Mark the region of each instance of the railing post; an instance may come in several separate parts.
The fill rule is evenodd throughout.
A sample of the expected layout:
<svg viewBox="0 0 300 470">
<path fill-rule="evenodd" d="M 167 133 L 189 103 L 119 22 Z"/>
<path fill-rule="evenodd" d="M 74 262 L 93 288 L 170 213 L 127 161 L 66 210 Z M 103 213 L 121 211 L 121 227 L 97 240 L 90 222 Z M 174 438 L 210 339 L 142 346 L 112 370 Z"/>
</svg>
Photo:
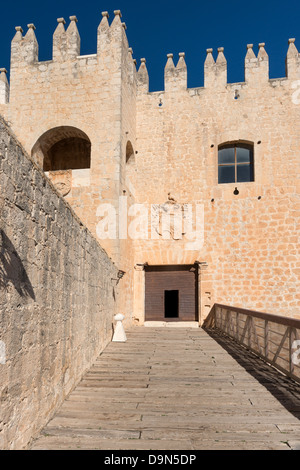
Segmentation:
<svg viewBox="0 0 300 470">
<path fill-rule="evenodd" d="M 248 336 L 248 345 L 251 350 L 252 338 L 252 334 L 253 322 L 253 318 L 249 316 L 248 318 L 249 318 Z"/>
<path fill-rule="evenodd" d="M 296 335 L 293 328 L 290 327 L 289 336 L 289 368 L 290 374 L 293 374 L 294 372 L 294 364 L 292 360 L 292 347 L 294 340 L 296 337 Z"/>
<path fill-rule="evenodd" d="M 264 346 L 265 356 L 268 360 L 269 344 L 268 346 L 269 338 L 269 324 L 268 320 L 265 320 L 265 327 L 264 342 Z"/>
</svg>

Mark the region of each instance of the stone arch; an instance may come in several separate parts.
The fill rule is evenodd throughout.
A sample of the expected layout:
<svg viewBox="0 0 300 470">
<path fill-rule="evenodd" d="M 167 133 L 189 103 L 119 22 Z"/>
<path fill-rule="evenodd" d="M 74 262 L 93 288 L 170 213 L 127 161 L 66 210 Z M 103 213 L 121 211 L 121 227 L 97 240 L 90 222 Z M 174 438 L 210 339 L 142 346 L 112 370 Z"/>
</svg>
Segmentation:
<svg viewBox="0 0 300 470">
<path fill-rule="evenodd" d="M 133 147 L 130 141 L 127 141 L 126 148 L 126 164 L 131 164 L 135 162 L 135 156 Z"/>
<path fill-rule="evenodd" d="M 243 144 L 248 145 L 253 147 L 254 145 L 254 144 L 253 140 L 241 139 L 227 139 L 229 140 L 220 141 L 218 144 L 218 148 L 220 148 L 223 146 L 232 144 L 233 145 L 238 144 L 236 145 L 240 144 L 242 145 Z"/>
<path fill-rule="evenodd" d="M 50 129 L 40 136 L 32 149 L 32 157 L 44 171 L 57 171 L 90 168 L 91 162 L 91 143 L 89 137 L 82 131 L 76 127 L 68 126 L 61 126 Z"/>
</svg>

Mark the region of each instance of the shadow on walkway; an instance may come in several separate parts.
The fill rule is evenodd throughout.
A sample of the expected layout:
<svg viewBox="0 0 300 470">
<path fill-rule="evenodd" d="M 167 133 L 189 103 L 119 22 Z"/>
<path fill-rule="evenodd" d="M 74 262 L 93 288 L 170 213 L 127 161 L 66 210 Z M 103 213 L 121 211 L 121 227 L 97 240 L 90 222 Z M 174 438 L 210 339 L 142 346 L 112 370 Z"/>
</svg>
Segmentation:
<svg viewBox="0 0 300 470">
<path fill-rule="evenodd" d="M 282 374 L 281 372 L 265 362 L 264 360 L 257 356 L 249 350 L 222 333 L 215 329 L 203 328 L 212 338 L 236 360 L 243 368 L 272 394 L 287 410 L 297 418 L 300 419 L 300 385 L 290 378 Z"/>
</svg>

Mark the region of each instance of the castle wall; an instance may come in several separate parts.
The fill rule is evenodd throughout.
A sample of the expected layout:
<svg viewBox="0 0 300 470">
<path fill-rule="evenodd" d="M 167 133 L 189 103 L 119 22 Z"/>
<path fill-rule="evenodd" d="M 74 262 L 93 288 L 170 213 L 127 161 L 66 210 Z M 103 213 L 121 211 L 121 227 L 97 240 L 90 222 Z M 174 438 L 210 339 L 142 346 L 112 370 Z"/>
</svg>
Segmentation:
<svg viewBox="0 0 300 470">
<path fill-rule="evenodd" d="M 26 154 L 5 123 L 0 120 L 0 275 L 0 339 L 1 343 L 0 386 L 1 407 L 0 418 L 0 448 L 5 449 L 22 449 L 48 420 L 111 339 L 113 319 L 118 298 L 118 287 L 116 282 L 118 270 L 98 243 L 38 167 Z"/>
<path fill-rule="evenodd" d="M 264 43 L 259 43 L 257 56 L 251 44 L 247 45 L 244 82 L 232 84 L 227 83 L 227 64 L 223 47 L 219 48 L 216 60 L 212 49 L 208 49 L 204 67 L 204 87 L 188 89 L 185 54 L 181 52 L 175 66 L 173 54 L 168 54 L 165 70 L 165 86 L 162 92 L 149 93 L 149 78 L 144 58 L 137 72 L 119 11 L 115 10 L 113 20 L 109 25 L 107 12 L 103 12 L 98 30 L 96 54 L 81 56 L 77 17 L 70 17 L 68 28 L 60 17 L 53 38 L 53 58 L 49 61 L 40 63 L 34 25 L 30 24 L 25 36 L 19 26 L 12 41 L 11 80 L 9 91 L 5 71 L 1 73 L 0 111 L 11 124 L 22 144 L 42 167 L 45 149 L 64 136 L 75 138 L 84 137 L 91 145 L 91 168 L 46 173 L 58 189 L 63 188 L 63 194 L 74 210 L 125 274 L 120 282 L 120 311 L 125 314 L 127 325 L 133 317 L 141 325 L 144 320 L 145 284 L 143 264 L 161 265 L 194 264 L 197 260 L 199 268 L 199 320 L 203 320 L 215 302 L 228 303 L 246 308 L 268 310 L 293 316 L 298 314 L 299 298 L 297 293 L 298 271 L 298 203 L 297 173 L 299 169 L 299 109 L 300 58 L 294 39 L 290 39 L 286 59 L 286 77 L 269 80 L 269 60 Z M 218 146 L 224 142 L 251 142 L 254 150 L 254 182 L 218 184 Z M 194 244 L 187 236 L 183 227 L 181 237 L 170 232 L 169 239 L 157 230 L 152 233 L 149 222 L 154 204 L 154 217 L 161 217 L 161 210 L 182 211 L 187 204 L 191 207 L 194 219 L 198 208 L 201 227 Z M 135 213 L 130 210 L 138 203 L 148 211 L 147 233 L 133 238 L 129 232 Z M 103 239 L 98 236 L 105 204 L 112 206 L 115 217 L 114 233 Z M 120 231 L 119 219 L 126 220 L 126 233 Z M 132 147 L 132 157 L 127 161 L 127 149 Z"/>
<path fill-rule="evenodd" d="M 135 262 L 153 265 L 202 263 L 200 270 L 200 320 L 204 319 L 215 302 L 292 316 L 300 316 L 299 277 L 299 229 L 300 105 L 294 98 L 300 68 L 298 62 L 289 68 L 291 77 L 269 81 L 267 56 L 264 49 L 260 44 L 261 59 L 249 58 L 245 63 L 245 83 L 226 84 L 226 62 L 221 48 L 216 64 L 209 49 L 205 68 L 205 84 L 203 88 L 187 89 L 183 68 L 175 67 L 170 54 L 165 71 L 165 91 L 149 93 L 146 86 L 137 96 L 137 148 L 136 171 L 139 176 L 135 184 L 137 201 L 146 205 L 165 203 L 170 196 L 180 205 L 191 204 L 195 211 L 196 203 L 203 207 L 204 241 L 202 247 L 192 250 L 187 239 L 151 239 L 150 231 L 146 240 L 137 240 L 135 244 Z M 252 142 L 254 147 L 254 165 L 255 177 L 253 182 L 218 184 L 218 145 L 239 140 Z M 143 319 L 144 274 L 141 270 L 137 273 L 135 315 Z M 240 192 L 234 195 L 235 187 Z"/>
<path fill-rule="evenodd" d="M 118 199 L 120 179 L 121 137 L 121 90 L 122 74 L 121 59 L 123 52 L 124 33 L 120 18 L 117 13 L 110 28 L 105 14 L 99 26 L 98 35 L 98 53 L 80 57 L 80 38 L 76 23 L 76 17 L 70 17 L 69 27 L 65 28 L 63 19 L 58 19 L 58 25 L 53 36 L 53 59 L 45 62 L 38 62 L 38 45 L 35 37 L 34 26 L 30 24 L 25 36 L 19 27 L 12 43 L 10 93 L 9 107 L 3 107 L 3 114 L 12 124 L 18 138 L 28 153 L 31 154 L 40 138 L 50 130 L 71 127 L 85 134 L 91 143 L 91 168 L 82 175 L 73 173 L 70 191 L 65 197 L 82 221 L 87 224 L 94 235 L 96 235 L 98 201 L 105 201 L 115 206 Z M 118 242 L 114 240 L 107 240 L 102 243 L 116 261 L 119 254 Z M 33 151 L 33 157 L 40 163 L 38 156 Z"/>
<path fill-rule="evenodd" d="M 97 50 L 95 54 L 80 56 L 80 39 L 76 17 L 70 17 L 70 23 L 66 28 L 64 18 L 58 18 L 58 25 L 53 35 L 53 53 L 52 60 L 39 62 L 38 47 L 34 25 L 30 24 L 25 35 L 20 27 L 16 27 L 16 34 L 12 41 L 11 58 L 10 100 L 7 106 L 0 106 L 0 112 L 8 119 L 21 143 L 43 169 L 44 150 L 63 137 L 80 137 L 84 135 L 91 145 L 91 167 L 82 169 L 72 169 L 65 171 L 46 171 L 47 175 L 64 196 L 79 217 L 101 244 L 113 260 L 126 274 L 123 280 L 124 292 L 132 291 L 133 276 L 132 269 L 132 240 L 119 240 L 118 218 L 119 214 L 119 196 L 125 195 L 131 200 L 135 199 L 129 188 L 133 186 L 127 179 L 126 159 L 125 158 L 127 141 L 135 142 L 136 110 L 135 106 L 136 86 L 136 70 L 125 32 L 126 25 L 121 22 L 121 12 L 117 9 L 111 22 L 107 12 L 103 12 L 97 35 Z M 116 215 L 116 230 L 112 237 L 102 238 L 98 230 L 105 212 L 105 204 L 111 206 Z M 129 323 L 132 316 L 132 296 L 120 294 L 120 306 Z"/>
</svg>

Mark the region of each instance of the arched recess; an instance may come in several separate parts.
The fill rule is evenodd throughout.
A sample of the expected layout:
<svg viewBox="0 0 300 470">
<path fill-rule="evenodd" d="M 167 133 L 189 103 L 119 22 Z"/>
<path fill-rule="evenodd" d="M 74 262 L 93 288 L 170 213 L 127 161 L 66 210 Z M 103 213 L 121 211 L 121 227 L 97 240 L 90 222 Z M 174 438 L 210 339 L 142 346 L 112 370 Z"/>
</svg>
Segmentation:
<svg viewBox="0 0 300 470">
<path fill-rule="evenodd" d="M 73 170 L 90 168 L 91 162 L 91 144 L 90 140 L 86 134 L 78 128 L 69 126 L 59 126 L 51 129 L 45 132 L 36 142 L 32 149 L 32 157 L 44 171 L 54 171 Z"/>
<path fill-rule="evenodd" d="M 128 141 L 126 147 L 126 164 L 131 164 L 135 162 L 135 158 L 134 151 L 133 147 L 130 141 Z"/>
</svg>

